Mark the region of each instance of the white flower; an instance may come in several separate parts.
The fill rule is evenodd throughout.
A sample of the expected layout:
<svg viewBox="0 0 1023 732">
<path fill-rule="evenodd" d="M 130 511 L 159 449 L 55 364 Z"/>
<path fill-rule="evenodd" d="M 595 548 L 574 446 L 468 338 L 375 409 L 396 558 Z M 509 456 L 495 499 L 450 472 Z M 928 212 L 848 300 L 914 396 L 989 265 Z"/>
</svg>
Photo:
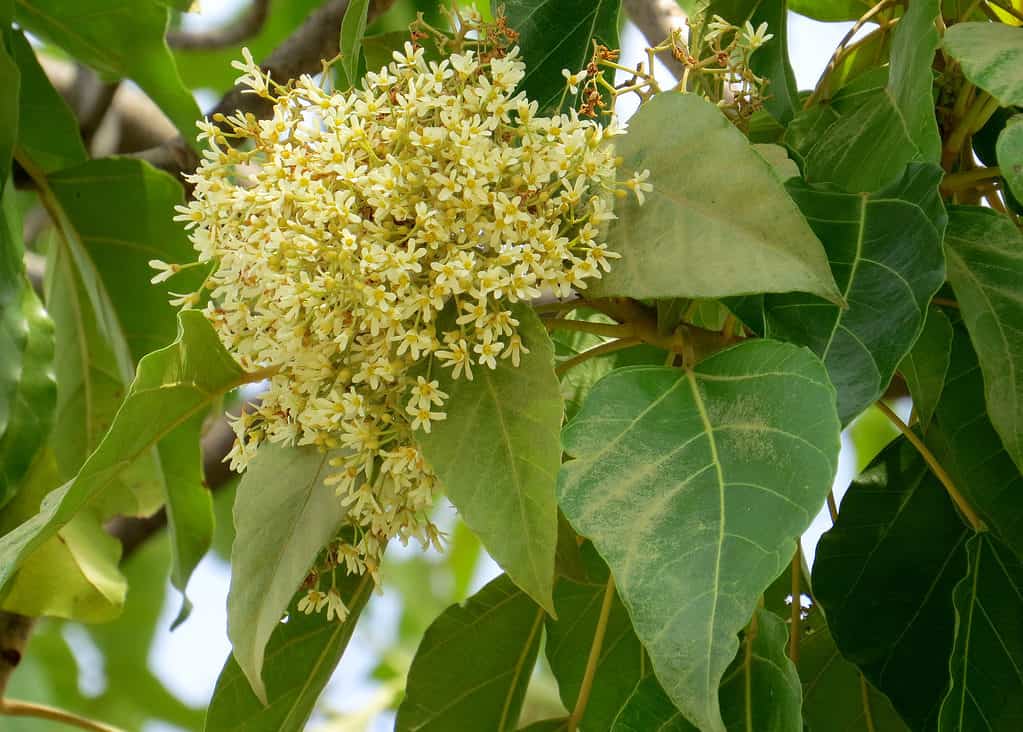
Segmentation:
<svg viewBox="0 0 1023 732">
<path fill-rule="evenodd" d="M 306 614 L 310 614 L 321 611 L 328 601 L 327 595 L 317 589 L 310 589 L 304 597 L 297 603 L 297 609 Z"/>
<path fill-rule="evenodd" d="M 755 30 L 750 21 L 746 21 L 743 27 L 743 38 L 745 43 L 751 50 L 755 50 L 765 44 L 774 37 L 772 34 L 767 33 L 768 25 L 766 22 L 762 22 Z"/>
<path fill-rule="evenodd" d="M 566 78 L 566 82 L 571 94 L 578 94 L 578 86 L 584 82 L 587 77 L 587 72 L 585 69 L 573 74 L 567 69 L 562 69 L 562 75 Z"/>
</svg>

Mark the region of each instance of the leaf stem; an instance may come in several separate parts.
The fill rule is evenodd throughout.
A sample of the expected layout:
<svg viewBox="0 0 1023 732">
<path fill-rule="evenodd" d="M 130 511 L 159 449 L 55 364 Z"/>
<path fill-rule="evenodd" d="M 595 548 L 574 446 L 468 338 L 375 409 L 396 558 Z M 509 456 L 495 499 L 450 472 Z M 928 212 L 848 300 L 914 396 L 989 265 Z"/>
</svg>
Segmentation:
<svg viewBox="0 0 1023 732">
<path fill-rule="evenodd" d="M 560 377 L 571 369 L 587 360 L 631 347 L 640 343 L 640 339 L 633 337 L 627 337 L 610 341 L 594 347 L 576 355 L 564 361 L 555 368 L 555 374 Z"/>
<path fill-rule="evenodd" d="M 791 563 L 790 579 L 792 600 L 790 610 L 790 628 L 788 654 L 793 664 L 798 665 L 799 657 L 799 647 L 801 631 L 800 625 L 801 617 L 801 587 L 802 555 L 800 541 L 797 537 L 795 551 Z"/>
<path fill-rule="evenodd" d="M 617 324 L 599 323 L 572 319 L 554 318 L 548 318 L 542 320 L 549 330 L 567 330 L 614 338 L 635 338 L 635 330 L 630 324 Z"/>
<path fill-rule="evenodd" d="M 986 180 L 1001 177 L 1001 171 L 999 167 L 995 167 L 978 168 L 971 170 L 958 172 L 945 175 L 940 186 L 943 193 L 947 194 L 975 187 L 979 183 Z"/>
<path fill-rule="evenodd" d="M 932 453 L 917 435 L 883 401 L 877 400 L 876 405 L 883 414 L 890 420 L 918 451 L 934 474 L 945 488 L 949 496 L 967 520 L 972 529 L 977 532 L 985 532 L 987 528 L 983 521 L 958 490 L 951 478 Z"/>
<path fill-rule="evenodd" d="M 838 509 L 837 504 L 833 490 L 829 490 L 827 497 L 827 505 L 832 524 L 836 522 L 838 518 Z"/>
<path fill-rule="evenodd" d="M 872 714 L 869 696 L 869 688 L 865 676 L 861 673 L 859 674 L 860 680 L 861 700 L 863 708 L 865 724 L 867 728 L 867 732 L 876 732 Z"/>
<path fill-rule="evenodd" d="M 579 723 L 585 711 L 591 691 L 607 627 L 608 620 L 615 591 L 615 585 L 613 575 L 609 574 L 599 615 L 584 674 L 575 706 L 567 722 L 567 732 L 576 732 Z"/>
<path fill-rule="evenodd" d="M 949 298 L 933 297 L 931 303 L 938 306 L 953 308 L 958 310 L 960 307 L 957 301 Z"/>
<path fill-rule="evenodd" d="M 122 732 L 117 728 L 57 708 L 31 702 L 6 699 L 0 702 L 0 714 L 11 716 L 30 717 L 52 721 L 92 732 Z"/>
<path fill-rule="evenodd" d="M 861 28 L 873 17 L 894 4 L 894 0 L 881 0 L 862 15 L 838 44 L 829 62 L 821 76 L 812 94 L 807 99 L 803 109 L 808 109 L 822 97 L 827 89 L 826 83 L 841 59 L 846 47 Z M 888 24 L 883 22 L 881 28 L 887 28 Z"/>
</svg>

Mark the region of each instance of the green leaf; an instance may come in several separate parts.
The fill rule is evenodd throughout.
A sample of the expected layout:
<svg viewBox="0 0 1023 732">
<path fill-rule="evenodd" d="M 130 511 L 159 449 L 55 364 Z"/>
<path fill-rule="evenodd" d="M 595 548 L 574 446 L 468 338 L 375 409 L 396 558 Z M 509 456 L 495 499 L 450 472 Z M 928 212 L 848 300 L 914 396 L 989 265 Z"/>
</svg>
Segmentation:
<svg viewBox="0 0 1023 732">
<path fill-rule="evenodd" d="M 163 286 L 151 286 L 149 259 L 187 263 L 194 255 L 183 228 L 172 221 L 175 206 L 183 201 L 182 188 L 173 178 L 138 160 L 119 158 L 92 161 L 56 172 L 45 179 L 44 195 L 59 224 L 63 240 L 52 245 L 49 298 L 57 331 L 58 415 L 56 428 L 58 457 L 66 475 L 73 475 L 108 427 L 138 359 L 174 340 L 175 310 L 167 302 L 170 288 L 192 291 L 198 286 L 204 273 L 199 267 L 176 276 Z M 204 413 L 196 413 L 145 459 L 150 467 L 128 482 L 122 498 L 110 498 L 105 512 L 148 513 L 165 501 L 174 544 L 172 578 L 183 593 L 189 576 L 211 542 L 213 520 L 208 491 L 203 487 L 198 443 Z M 148 486 L 143 491 L 132 483 Z"/>
<path fill-rule="evenodd" d="M 1010 219 L 990 209 L 975 207 L 956 207 L 951 209 L 946 240 L 949 279 L 956 294 L 963 318 L 978 356 L 984 377 L 986 405 L 991 421 L 1017 466 L 1023 467 L 1023 367 L 1023 236 Z"/>
<path fill-rule="evenodd" d="M 1023 574 L 1023 564 L 988 534 L 979 534 L 969 538 L 967 549 L 969 571 L 955 588 L 956 634 L 950 665 L 952 685 L 941 707 L 938 729 L 942 731 L 1015 729 L 1023 718 Z"/>
<path fill-rule="evenodd" d="M 835 642 L 842 655 L 857 665 L 874 685 L 885 693 L 911 729 L 932 729 L 948 684 L 948 662 L 952 647 L 954 621 L 951 594 L 966 569 L 965 546 L 969 532 L 943 488 L 905 438 L 901 438 L 885 449 L 852 485 L 843 500 L 837 523 L 819 541 L 812 576 L 815 597 L 824 609 Z"/>
<path fill-rule="evenodd" d="M 581 549 L 588 575 L 579 581 L 561 578 L 555 588 L 554 600 L 559 620 L 546 619 L 545 653 L 558 683 L 560 697 L 566 709 L 573 710 L 577 701 L 610 575 L 607 567 L 590 544 L 586 542 Z M 616 591 L 608 617 L 602 648 L 593 677 L 590 696 L 580 723 L 584 730 L 608 730 L 638 683 L 653 673 L 643 648 L 633 629 L 631 620 Z M 667 700 L 662 689 L 661 695 Z"/>
<path fill-rule="evenodd" d="M 343 577 L 338 588 L 349 613 L 344 622 L 328 621 L 323 613 L 308 615 L 292 611 L 286 622 L 275 622 L 271 629 L 273 633 L 266 647 L 265 668 L 266 699 L 262 701 L 255 696 L 244 673 L 233 656 L 229 657 L 218 679 L 207 714 L 204 728 L 205 732 L 302 732 L 317 700 L 329 680 L 351 637 L 358 619 L 372 592 L 373 584 L 369 575 Z M 302 595 L 298 595 L 289 604 L 294 607 Z"/>
<path fill-rule="evenodd" d="M 644 104 L 630 122 L 629 131 L 617 145 L 624 161 L 620 174 L 625 177 L 649 169 L 652 188 L 641 207 L 632 195 L 616 208 L 617 217 L 608 233 L 608 247 L 622 255 L 604 279 L 590 286 L 586 294 L 596 296 L 624 295 L 639 298 L 714 298 L 747 293 L 802 291 L 815 293 L 835 302 L 841 301 L 823 249 L 770 166 L 715 106 L 698 96 L 666 92 Z"/>
<path fill-rule="evenodd" d="M 73 479 L 47 496 L 34 517 L 0 538 L 0 587 L 5 586 L 22 562 L 39 546 L 73 518 L 84 507 L 116 482 L 139 458 L 149 453 L 158 442 L 198 414 L 203 414 L 228 391 L 260 376 L 247 374 L 238 367 L 223 348 L 216 334 L 200 312 L 185 311 L 179 314 L 181 333 L 175 343 L 146 357 L 140 362 L 136 377 L 107 434 Z"/>
<path fill-rule="evenodd" d="M 841 656 L 827 627 L 822 627 L 801 640 L 798 670 L 803 683 L 803 715 L 812 732 L 909 732 L 908 728 L 895 711 L 887 697 L 871 685 L 853 664 Z"/>
<path fill-rule="evenodd" d="M 964 76 L 972 83 L 988 92 L 999 101 L 1002 106 L 1023 106 L 1023 77 L 1018 73 L 1023 64 L 1023 28 L 989 22 L 966 22 L 950 25 L 944 36 L 944 49 L 959 62 Z"/>
<path fill-rule="evenodd" d="M 1010 189 L 1017 199 L 1023 199 L 1023 115 L 1018 114 L 1010 118 L 998 136 L 996 146 L 997 161 L 1002 174 Z"/>
<path fill-rule="evenodd" d="M 362 52 L 362 41 L 365 34 L 369 5 L 369 0 L 352 0 L 346 9 L 342 21 L 340 33 L 340 51 L 342 55 L 340 66 L 344 73 L 349 87 L 355 87 L 361 76 L 359 72 L 363 57 Z"/>
<path fill-rule="evenodd" d="M 723 679 L 720 694 L 723 717 L 728 730 L 739 732 L 788 732 L 802 729 L 802 694 L 800 680 L 795 666 L 787 655 L 788 631 L 785 621 L 770 611 L 758 608 L 754 612 L 752 624 L 747 628 L 737 657 Z"/>
<path fill-rule="evenodd" d="M 56 400 L 56 386 L 53 373 L 53 324 L 40 303 L 25 273 L 21 228 L 14 199 L 14 188 L 4 188 L 0 205 L 0 354 L 0 443 L 0 507 L 13 497 L 38 450 L 50 434 Z"/>
<path fill-rule="evenodd" d="M 201 267 L 177 275 L 159 287 L 149 283 L 154 273 L 147 263 L 153 258 L 182 264 L 194 261 L 194 251 L 182 226 L 173 221 L 174 207 L 184 202 L 183 188 L 174 178 L 142 161 L 125 158 L 109 158 L 96 160 L 49 175 L 48 184 L 65 220 L 60 224 L 64 234 L 80 243 L 102 284 L 102 288 L 116 315 L 117 325 L 134 361 L 173 341 L 176 329 L 175 309 L 167 303 L 168 291 L 189 292 L 197 288 L 206 274 Z M 104 295 L 92 295 L 96 300 Z"/>
<path fill-rule="evenodd" d="M 836 468 L 839 426 L 834 407 L 834 393 L 822 364 L 803 348 L 770 341 L 747 342 L 714 355 L 687 372 L 661 367 L 633 367 L 614 371 L 596 384 L 579 415 L 563 430 L 565 451 L 576 458 L 564 464 L 559 479 L 559 504 L 577 531 L 590 539 L 610 567 L 639 638 L 650 655 L 654 671 L 671 698 L 691 721 L 707 731 L 723 730 L 717 695 L 719 681 L 738 650 L 736 633 L 747 624 L 759 596 L 790 560 L 797 537 L 822 505 Z M 771 522 L 753 519 L 770 514 Z"/>
<path fill-rule="evenodd" d="M 16 152 L 21 159 L 27 159 L 41 172 L 48 173 L 83 162 L 89 158 L 79 131 L 79 125 L 68 105 L 54 88 L 39 63 L 34 51 L 22 33 L 11 31 L 9 36 L 10 50 L 19 68 L 21 85 L 18 110 Z"/>
<path fill-rule="evenodd" d="M 528 352 L 517 367 L 506 360 L 499 361 L 495 370 L 477 366 L 473 380 L 453 379 L 448 369 L 434 368 L 432 375 L 449 396 L 446 420 L 435 423 L 430 434 L 415 433 L 426 458 L 466 524 L 478 534 L 487 550 L 517 585 L 546 610 L 553 613 L 552 590 L 557 531 L 556 478 L 562 456 L 558 436 L 564 410 L 558 382 L 553 370 L 553 347 L 542 323 L 530 307 L 519 305 L 512 308 L 513 316 L 520 321 L 519 333 Z"/>
<path fill-rule="evenodd" d="M 10 29 L 10 17 L 6 12 L 9 8 L 5 7 L 0 10 L 0 91 L 0 143 L 0 193 L 2 193 L 10 176 L 13 151 L 18 134 L 18 120 L 20 73 L 17 65 L 8 50 L 8 39 L 12 33 Z"/>
<path fill-rule="evenodd" d="M 888 185 L 898 178 L 908 163 L 919 158 L 919 153 L 910 135 L 906 120 L 895 101 L 886 89 L 869 95 L 860 105 L 848 113 L 843 114 L 820 135 L 806 154 L 804 173 L 807 180 L 816 183 L 833 183 L 850 192 L 870 192 Z"/>
<path fill-rule="evenodd" d="M 693 732 L 697 729 L 692 726 L 672 703 L 653 676 L 647 676 L 633 689 L 619 713 L 613 721 L 610 732 L 648 732 L 653 729 L 662 732 Z"/>
<path fill-rule="evenodd" d="M 331 455 L 313 447 L 288 447 L 267 443 L 262 445 L 246 470 L 238 486 L 233 512 L 236 535 L 231 554 L 232 575 L 228 599 L 228 635 L 232 643 L 234 656 L 259 699 L 267 704 L 267 692 L 263 682 L 264 650 L 273 631 L 289 607 L 289 603 L 321 550 L 339 532 L 346 513 L 333 489 L 323 484 Z"/>
<path fill-rule="evenodd" d="M 924 327 L 912 348 L 901 361 L 898 369 L 905 379 L 911 394 L 915 411 L 922 431 L 926 432 L 942 393 L 948 369 L 953 337 L 953 329 L 947 316 L 938 307 L 930 307 L 927 311 Z"/>
<path fill-rule="evenodd" d="M 1023 477 L 993 428 L 984 404 L 984 382 L 976 353 L 963 326 L 960 322 L 955 328 L 946 383 L 931 426 L 926 435 L 926 443 L 970 505 L 993 532 L 1023 559 Z"/>
<path fill-rule="evenodd" d="M 781 0 L 711 0 L 702 17 L 708 18 L 719 15 L 734 25 L 741 27 L 748 20 L 754 28 L 766 22 L 773 38 L 758 48 L 751 58 L 750 69 L 759 76 L 768 80 L 767 95 L 764 105 L 766 110 L 782 124 L 787 124 L 801 107 L 794 74 L 788 56 L 786 3 Z M 664 39 L 649 39 L 652 44 Z"/>
<path fill-rule="evenodd" d="M 924 161 L 936 163 L 940 161 L 942 145 L 935 112 L 934 84 L 932 67 L 940 39 L 935 25 L 940 16 L 939 0 L 915 0 L 910 3 L 892 34 L 887 91 L 903 116 L 907 132 Z"/>
<path fill-rule="evenodd" d="M 828 22 L 838 22 L 858 19 L 870 8 L 870 4 L 864 0 L 790 0 L 787 4 L 789 10 L 819 21 Z"/>
<path fill-rule="evenodd" d="M 567 69 L 573 74 L 586 67 L 593 53 L 593 40 L 615 50 L 619 45 L 619 26 L 620 0 L 496 0 L 491 3 L 493 9 L 503 5 L 508 26 L 520 33 L 518 45 L 526 65 L 526 74 L 520 84 L 520 89 L 525 91 L 530 100 L 537 100 L 540 110 L 556 112 L 575 106 L 578 95 L 569 92 L 562 70 Z"/>
<path fill-rule="evenodd" d="M 799 294 L 765 296 L 766 335 L 808 346 L 823 359 L 838 393 L 838 412 L 845 425 L 884 392 L 903 357 L 909 352 L 924 326 L 927 305 L 944 280 L 944 260 L 941 243 L 946 217 L 937 187 L 942 171 L 930 165 L 911 165 L 900 181 L 885 189 L 869 195 L 844 193 L 832 187 L 813 186 L 801 181 L 790 182 L 788 189 L 824 244 L 848 308 L 843 309 L 812 296 Z"/>
<path fill-rule="evenodd" d="M 859 91 L 855 103 L 847 93 L 845 103 L 836 107 L 841 115 L 815 141 L 806 154 L 805 174 L 808 181 L 834 183 L 851 192 L 874 191 L 891 183 L 901 175 L 905 165 L 911 161 L 940 162 L 941 142 L 934 111 L 933 73 L 932 68 L 938 37 L 934 24 L 939 15 L 938 0 L 918 0 L 910 5 L 892 34 L 890 57 L 885 85 L 876 87 L 871 82 Z M 864 73 L 856 78 L 858 86 L 873 80 L 872 74 Z"/>
<path fill-rule="evenodd" d="M 396 732 L 416 730 L 443 732 L 450 730 L 492 730 L 502 732 L 515 729 L 537 654 L 543 625 L 544 612 L 504 574 L 491 582 L 462 605 L 453 605 L 443 612 L 426 632 L 410 667 L 405 696 L 397 712 Z"/>
<path fill-rule="evenodd" d="M 186 140 L 194 140 L 195 122 L 201 115 L 197 105 L 188 89 L 183 84 L 172 56 L 164 40 L 169 14 L 167 8 L 151 2 L 138 3 L 132 0 L 77 0 L 73 4 L 62 0 L 16 0 L 16 20 L 27 30 L 49 39 L 76 58 L 110 76 L 131 78 L 158 104 Z"/>
<path fill-rule="evenodd" d="M 2 610 L 34 617 L 46 615 L 92 622 L 105 622 L 117 617 L 124 602 L 127 585 L 118 568 L 121 552 L 121 543 L 106 533 L 97 517 L 84 511 L 47 540 L 25 561 L 12 581 L 3 590 Z M 35 514 L 42 499 L 59 481 L 55 459 L 51 451 L 45 449 L 39 455 L 26 478 L 24 488 L 3 513 L 3 531 L 9 531 Z"/>
</svg>

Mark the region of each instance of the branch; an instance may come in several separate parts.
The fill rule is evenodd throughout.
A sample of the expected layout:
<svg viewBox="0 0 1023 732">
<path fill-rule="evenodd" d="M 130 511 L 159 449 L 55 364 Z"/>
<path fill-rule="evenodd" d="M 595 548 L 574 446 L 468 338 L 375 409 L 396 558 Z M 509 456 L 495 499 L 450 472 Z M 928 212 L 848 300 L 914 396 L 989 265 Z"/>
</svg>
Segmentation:
<svg viewBox="0 0 1023 732">
<path fill-rule="evenodd" d="M 661 43 L 670 36 L 671 32 L 685 23 L 684 13 L 676 0 L 624 0 L 623 5 L 627 15 L 643 34 L 651 47 Z M 669 54 L 663 54 L 660 58 L 669 69 L 676 79 L 681 79 L 686 66 Z"/>
<path fill-rule="evenodd" d="M 307 16 L 303 24 L 263 61 L 260 67 L 278 82 L 321 71 L 321 60 L 334 58 L 339 52 L 340 25 L 350 0 L 331 0 Z M 134 155 L 183 180 L 185 175 L 192 172 L 198 164 L 198 157 L 188 144 L 179 136 L 154 147 L 139 152 Z M 256 94 L 245 93 L 246 87 L 235 85 L 206 116 L 212 117 L 216 114 L 250 113 L 259 118 L 268 118 L 272 112 L 272 103 Z M 390 8 L 396 0 L 371 0 L 366 23 L 371 23 Z"/>
<path fill-rule="evenodd" d="M 267 19 L 271 0 L 253 0 L 248 11 L 239 21 L 226 26 L 202 32 L 186 32 L 175 30 L 168 31 L 166 38 L 168 44 L 171 48 L 185 50 L 209 50 L 237 44 L 259 33 Z"/>
</svg>

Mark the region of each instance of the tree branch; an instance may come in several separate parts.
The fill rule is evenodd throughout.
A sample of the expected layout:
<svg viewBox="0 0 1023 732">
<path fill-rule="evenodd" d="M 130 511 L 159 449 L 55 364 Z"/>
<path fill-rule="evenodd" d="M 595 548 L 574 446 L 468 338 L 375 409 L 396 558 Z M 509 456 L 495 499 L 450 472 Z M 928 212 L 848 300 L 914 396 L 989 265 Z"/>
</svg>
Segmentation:
<svg viewBox="0 0 1023 732">
<path fill-rule="evenodd" d="M 350 0 L 330 0 L 326 4 L 311 13 L 297 30 L 290 36 L 261 63 L 261 68 L 275 80 L 282 81 L 321 71 L 321 60 L 333 58 L 339 53 L 340 25 Z M 179 136 L 154 147 L 138 152 L 136 156 L 183 180 L 198 165 L 198 157 L 188 144 Z M 250 113 L 259 118 L 270 117 L 273 105 L 267 100 L 254 94 L 245 93 L 246 87 L 237 85 L 228 91 L 208 116 L 217 114 Z M 366 21 L 371 23 L 389 9 L 396 0 L 371 0 Z"/>
<path fill-rule="evenodd" d="M 650 46 L 659 44 L 669 37 L 673 30 L 683 26 L 685 19 L 684 13 L 676 0 L 624 0 L 623 6 L 629 18 L 643 34 Z M 685 68 L 683 64 L 669 54 L 663 54 L 660 58 L 676 79 L 680 79 Z"/>
<path fill-rule="evenodd" d="M 237 21 L 226 26 L 201 32 L 186 32 L 175 30 L 168 31 L 166 38 L 168 45 L 172 48 L 184 50 L 209 50 L 237 44 L 259 33 L 266 21 L 269 13 L 270 0 L 253 0 L 247 12 Z"/>
</svg>

